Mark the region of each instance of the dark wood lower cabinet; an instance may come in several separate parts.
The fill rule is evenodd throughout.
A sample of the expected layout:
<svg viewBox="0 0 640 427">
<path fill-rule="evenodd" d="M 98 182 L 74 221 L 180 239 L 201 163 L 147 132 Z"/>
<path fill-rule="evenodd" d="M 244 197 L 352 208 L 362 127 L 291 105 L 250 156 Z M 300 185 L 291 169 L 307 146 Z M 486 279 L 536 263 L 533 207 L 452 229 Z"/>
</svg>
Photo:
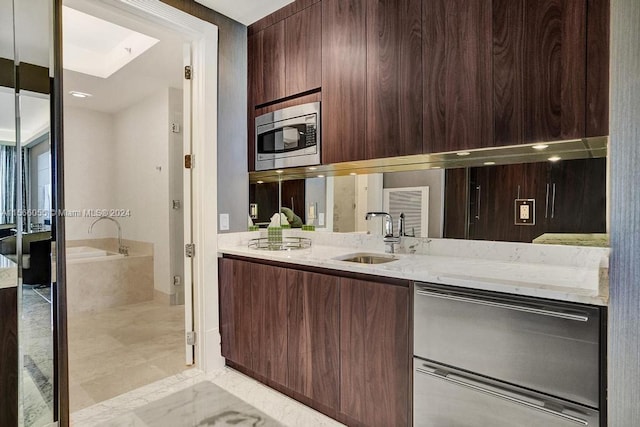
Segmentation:
<svg viewBox="0 0 640 427">
<path fill-rule="evenodd" d="M 287 296 L 286 269 L 282 268 L 251 263 L 251 328 L 252 360 L 253 370 L 260 375 L 281 384 L 287 384 Z"/>
<path fill-rule="evenodd" d="M 221 258 L 219 262 L 220 316 L 223 355 L 229 365 L 306 404 L 348 425 L 355 426 L 411 426 L 410 410 L 411 406 L 410 283 L 396 280 L 386 284 L 382 278 L 361 275 L 351 278 L 230 258 Z"/>
<path fill-rule="evenodd" d="M 409 288 L 353 279 L 340 278 L 341 325 L 340 340 L 341 366 L 341 412 L 363 425 L 370 426 L 409 426 L 410 382 L 409 312 Z"/>
<path fill-rule="evenodd" d="M 18 341 L 17 288 L 12 288 L 0 289 L 0 378 L 0 425 L 5 426 L 18 426 Z"/>
<path fill-rule="evenodd" d="M 340 393 L 339 382 L 340 365 L 339 356 L 340 337 L 339 332 L 340 321 L 339 298 L 339 278 L 332 276 L 289 269 L 287 273 L 288 302 L 288 387 L 297 392 L 334 410 L 338 410 Z"/>
<path fill-rule="evenodd" d="M 221 258 L 219 262 L 219 276 L 220 326 L 222 355 L 227 359 L 252 369 L 251 322 L 251 263 Z"/>
</svg>

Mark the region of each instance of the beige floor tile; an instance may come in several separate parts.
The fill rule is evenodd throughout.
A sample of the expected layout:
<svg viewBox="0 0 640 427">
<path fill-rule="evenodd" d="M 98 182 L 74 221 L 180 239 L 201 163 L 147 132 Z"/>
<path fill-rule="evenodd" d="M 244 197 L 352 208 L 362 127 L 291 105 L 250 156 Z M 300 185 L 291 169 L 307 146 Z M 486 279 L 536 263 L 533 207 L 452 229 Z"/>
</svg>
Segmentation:
<svg viewBox="0 0 640 427">
<path fill-rule="evenodd" d="M 97 313 L 77 315 L 69 317 L 69 369 L 71 408 L 74 411 L 116 396 L 157 380 L 179 373 L 185 369 L 184 340 L 184 306 L 169 306 L 157 300 L 111 308 Z"/>
</svg>

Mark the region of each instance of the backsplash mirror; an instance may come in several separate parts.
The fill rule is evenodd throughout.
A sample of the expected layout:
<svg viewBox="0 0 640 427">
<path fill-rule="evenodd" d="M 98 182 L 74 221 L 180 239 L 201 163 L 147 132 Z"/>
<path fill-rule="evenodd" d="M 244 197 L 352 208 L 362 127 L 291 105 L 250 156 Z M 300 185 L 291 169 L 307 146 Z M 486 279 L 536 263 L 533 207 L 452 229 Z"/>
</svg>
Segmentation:
<svg viewBox="0 0 640 427">
<path fill-rule="evenodd" d="M 378 218 L 367 221 L 365 215 L 367 211 L 385 211 L 392 214 L 396 233 L 399 213 L 403 212 L 406 217 L 405 233 L 419 237 L 435 237 L 524 242 L 578 244 L 602 246 L 608 245 L 605 234 L 606 230 L 606 158 L 594 158 L 447 169 L 436 169 L 349 175 L 288 180 L 282 180 L 282 206 L 290 208 L 308 224 L 336 232 L 365 232 L 382 235 L 382 221 Z M 250 203 L 258 204 L 254 222 L 264 225 L 278 209 L 278 182 L 250 184 Z"/>
</svg>

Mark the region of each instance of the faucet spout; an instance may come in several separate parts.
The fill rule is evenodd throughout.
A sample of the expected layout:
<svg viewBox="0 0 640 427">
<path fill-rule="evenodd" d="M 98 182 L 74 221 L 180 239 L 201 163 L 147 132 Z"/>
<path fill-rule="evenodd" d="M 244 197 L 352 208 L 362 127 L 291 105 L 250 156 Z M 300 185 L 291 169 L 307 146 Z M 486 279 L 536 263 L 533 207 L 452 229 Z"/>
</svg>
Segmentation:
<svg viewBox="0 0 640 427">
<path fill-rule="evenodd" d="M 92 222 L 88 229 L 88 233 L 92 233 L 94 225 L 102 220 L 107 220 L 111 221 L 116 224 L 118 235 L 118 252 L 121 254 L 128 255 L 128 248 L 122 244 L 122 233 L 120 223 L 115 219 L 111 217 L 107 216 L 101 216 Z"/>
<path fill-rule="evenodd" d="M 368 220 L 372 218 L 381 216 L 384 217 L 385 223 L 384 225 L 385 229 L 385 237 L 393 237 L 393 225 L 392 218 L 390 214 L 386 212 L 368 212 L 365 217 L 365 220 Z"/>
<path fill-rule="evenodd" d="M 385 234 L 383 240 L 386 246 L 384 250 L 388 253 L 394 253 L 394 244 L 400 243 L 400 239 L 404 231 L 404 214 L 401 214 L 399 225 L 400 229 L 400 236 L 394 236 L 393 231 L 393 222 L 392 217 L 389 213 L 383 212 L 368 212 L 365 217 L 366 220 L 376 217 L 380 216 L 384 217 L 385 223 Z"/>
</svg>

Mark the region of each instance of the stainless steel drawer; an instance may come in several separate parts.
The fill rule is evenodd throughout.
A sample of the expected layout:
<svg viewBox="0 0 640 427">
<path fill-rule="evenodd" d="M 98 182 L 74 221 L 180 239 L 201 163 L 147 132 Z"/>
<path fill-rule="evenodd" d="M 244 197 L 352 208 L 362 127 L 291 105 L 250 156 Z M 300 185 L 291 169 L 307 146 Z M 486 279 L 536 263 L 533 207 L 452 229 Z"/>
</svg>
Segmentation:
<svg viewBox="0 0 640 427">
<path fill-rule="evenodd" d="M 545 427 L 597 427 L 599 423 L 599 413 L 595 410 L 549 397 L 536 393 L 447 368 L 415 358 L 414 363 L 414 427 Z"/>
<path fill-rule="evenodd" d="M 414 354 L 419 357 L 452 366 L 593 407 L 599 408 L 599 344 L 600 326 L 599 311 L 596 307 L 552 302 L 530 298 L 515 297 L 472 291 L 462 291 L 432 284 L 416 284 L 414 304 Z"/>
</svg>

